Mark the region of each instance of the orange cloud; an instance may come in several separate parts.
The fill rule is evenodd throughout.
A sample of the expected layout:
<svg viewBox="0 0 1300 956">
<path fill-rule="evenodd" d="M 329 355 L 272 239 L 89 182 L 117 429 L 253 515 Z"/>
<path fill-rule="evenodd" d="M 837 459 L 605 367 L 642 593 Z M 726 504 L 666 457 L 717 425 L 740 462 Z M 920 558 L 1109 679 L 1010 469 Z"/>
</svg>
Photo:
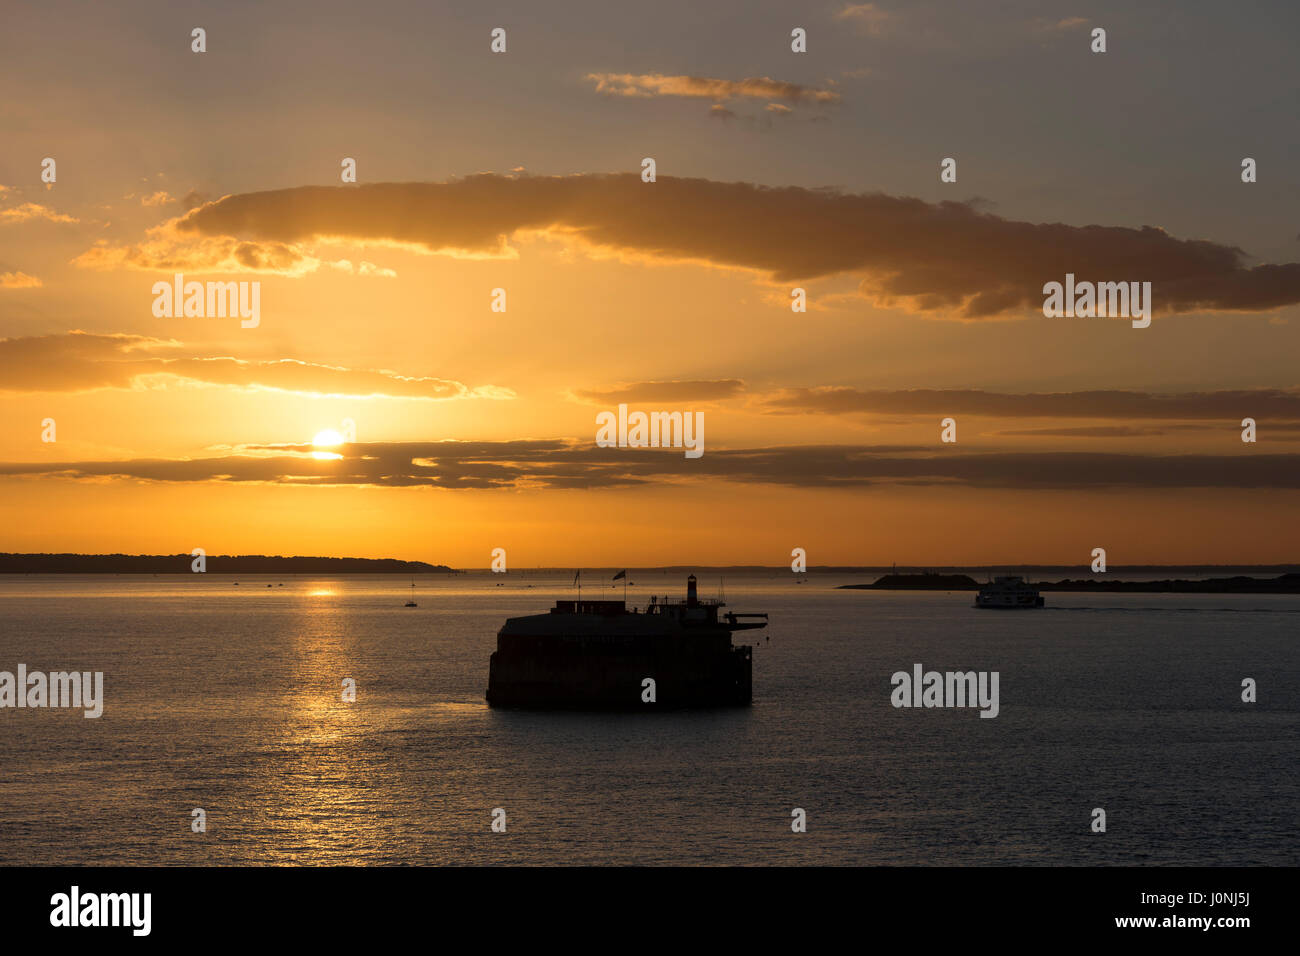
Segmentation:
<svg viewBox="0 0 1300 956">
<path fill-rule="evenodd" d="M 201 273 L 258 273 L 297 277 L 317 271 L 326 263 L 292 244 L 241 240 L 226 236 L 200 238 L 178 235 L 175 230 L 176 219 L 148 231 L 146 239 L 136 244 L 117 246 L 103 240 L 73 260 L 73 264 L 81 268 L 103 271 L 121 269 L 152 272 L 185 271 Z"/>
<path fill-rule="evenodd" d="M 290 359 L 251 361 L 224 356 L 206 356 L 187 351 L 182 342 L 128 334 L 98 335 L 75 331 L 60 335 L 0 339 L 0 390 L 22 392 L 70 392 L 107 388 L 130 389 L 165 380 L 244 388 L 258 388 L 308 394 L 441 400 L 477 398 L 513 399 L 513 390 L 492 385 L 471 388 L 455 380 L 406 376 L 387 370 L 358 369 L 309 363 Z"/>
<path fill-rule="evenodd" d="M 894 18 L 893 14 L 879 8 L 873 3 L 850 4 L 836 13 L 834 19 L 852 23 L 861 31 L 870 35 L 877 36 L 881 34 Z"/>
<path fill-rule="evenodd" d="M 45 206 L 29 202 L 9 209 L 0 210 L 0 223 L 6 224 L 23 222 L 40 219 L 58 223 L 76 223 L 80 221 L 72 216 L 58 213 Z"/>
<path fill-rule="evenodd" d="M 722 400 L 738 396 L 744 391 L 744 383 L 737 379 L 704 381 L 662 381 L 633 383 L 605 389 L 575 390 L 572 395 L 580 401 L 597 404 L 615 404 L 633 402 L 709 402 Z"/>
<path fill-rule="evenodd" d="M 842 97 L 837 93 L 764 77 L 745 78 L 739 81 L 684 75 L 590 73 L 585 78 L 596 83 L 597 92 L 615 96 L 636 97 L 670 96 L 675 97 L 700 98 L 722 101 L 739 98 L 752 98 L 799 103 L 821 104 L 838 102 Z"/>
<path fill-rule="evenodd" d="M 19 272 L 0 273 L 0 289 L 11 289 L 38 288 L 44 285 L 39 278 Z"/>
</svg>

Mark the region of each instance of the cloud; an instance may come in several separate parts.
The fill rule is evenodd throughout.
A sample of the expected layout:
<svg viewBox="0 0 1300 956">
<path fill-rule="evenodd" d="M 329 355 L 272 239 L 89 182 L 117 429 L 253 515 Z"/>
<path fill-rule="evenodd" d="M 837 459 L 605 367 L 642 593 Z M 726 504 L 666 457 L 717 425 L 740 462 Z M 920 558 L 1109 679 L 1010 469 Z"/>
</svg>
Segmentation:
<svg viewBox="0 0 1300 956">
<path fill-rule="evenodd" d="M 1069 17 L 1055 20 L 1041 17 L 1031 21 L 1034 27 L 1043 32 L 1062 32 L 1089 24 L 1089 19 L 1082 17 Z"/>
<path fill-rule="evenodd" d="M 511 390 L 491 385 L 472 388 L 453 380 L 406 376 L 385 370 L 356 369 L 316 364 L 290 359 L 255 361 L 195 354 L 180 342 L 130 334 L 97 335 L 76 331 L 61 335 L 0 339 L 0 391 L 33 392 L 73 392 L 105 388 L 130 389 L 177 381 L 207 385 L 265 389 L 310 394 L 438 400 L 478 398 L 507 399 L 515 397 Z"/>
<path fill-rule="evenodd" d="M 1199 420 L 1229 420 L 1240 422 L 1241 418 L 1300 420 L 1300 389 L 1229 390 L 1167 394 L 1121 390 L 1104 390 L 1052 393 L 1004 393 L 962 389 L 861 390 L 849 387 L 826 386 L 783 390 L 760 401 L 760 409 L 775 414 L 844 414 L 965 415 L 1008 418 L 1033 417 L 1092 419 Z"/>
<path fill-rule="evenodd" d="M 155 192 L 150 195 L 141 197 L 141 205 L 148 207 L 158 207 L 173 203 L 177 201 L 165 191 L 160 191 Z"/>
<path fill-rule="evenodd" d="M 378 266 L 373 263 L 363 260 L 355 265 L 349 260 L 343 259 L 328 264 L 331 269 L 362 276 L 389 278 L 394 278 L 398 275 L 394 270 Z"/>
<path fill-rule="evenodd" d="M 1044 284 L 1074 273 L 1078 281 L 1151 281 L 1156 313 L 1196 311 L 1267 311 L 1300 302 L 1300 263 L 1247 265 L 1243 250 L 1203 240 L 1180 240 L 1155 227 L 1076 226 L 1007 220 L 971 204 L 795 187 L 772 187 L 660 176 L 653 186 L 641 182 L 638 173 L 542 177 L 483 174 L 443 183 L 393 183 L 340 187 L 309 186 L 228 196 L 190 211 L 170 225 L 169 247 L 94 248 L 76 261 L 84 266 L 195 270 L 194 258 L 211 270 L 273 268 L 300 274 L 320 266 L 302 244 L 331 241 L 395 245 L 448 255 L 509 256 L 511 236 L 537 233 L 617 254 L 752 270 L 780 283 L 852 273 L 861 277 L 859 292 L 878 305 L 964 320 L 1041 311 Z"/>
<path fill-rule="evenodd" d="M 19 271 L 0 273 L 0 289 L 11 289 L 38 288 L 43 286 L 43 282 L 38 278 Z"/>
<path fill-rule="evenodd" d="M 192 189 L 183 196 L 180 202 L 187 209 L 191 209 L 210 201 L 212 197 L 198 190 Z"/>
<path fill-rule="evenodd" d="M 894 19 L 894 15 L 877 7 L 874 3 L 865 3 L 861 4 L 850 4 L 839 11 L 834 15 L 834 19 L 849 22 L 855 25 L 860 31 L 873 36 L 879 36 Z"/>
<path fill-rule="evenodd" d="M 596 83 L 596 91 L 607 95 L 640 98 L 660 96 L 709 99 L 719 102 L 741 98 L 751 98 L 782 101 L 794 104 L 826 104 L 839 102 L 841 96 L 835 92 L 777 80 L 765 76 L 748 78 L 736 81 L 714 78 L 683 75 L 589 73 L 585 79 Z"/>
<path fill-rule="evenodd" d="M 28 202 L 9 209 L 0 210 L 0 224 L 10 224 L 30 221 L 36 219 L 41 219 L 57 223 L 76 223 L 80 221 L 72 216 L 58 213 L 45 206 L 35 203 Z"/>
<path fill-rule="evenodd" d="M 256 273 L 298 277 L 314 272 L 324 265 L 323 261 L 290 244 L 239 240 L 231 237 L 194 238 L 176 235 L 174 221 L 150 230 L 146 239 L 138 244 L 117 247 L 103 240 L 72 261 L 77 267 L 101 271 L 123 269 L 152 272 Z"/>
<path fill-rule="evenodd" d="M 1204 432 L 1213 430 L 1236 437 L 1236 422 L 1228 425 L 1226 429 L 1224 424 L 1207 422 L 1191 423 L 1165 423 L 1158 425 L 1128 425 L 1061 427 L 1004 430 L 993 433 L 998 436 L 1019 437 L 1106 438 L 1149 437 L 1161 436 L 1173 432 L 1199 431 Z M 1300 422 L 1284 422 L 1270 419 L 1263 423 L 1270 441 L 1300 441 Z"/>
<path fill-rule="evenodd" d="M 311 458 L 311 444 L 245 446 L 245 453 L 201 459 L 0 463 L 0 476 L 95 480 L 119 478 L 175 482 L 261 482 L 288 485 L 424 486 L 451 489 L 602 488 L 717 480 L 808 488 L 859 488 L 877 485 L 929 485 L 1059 491 L 1121 487 L 1156 489 L 1193 488 L 1300 488 L 1300 455 L 1270 454 L 1158 456 L 1070 452 L 1050 453 L 934 453 L 933 447 L 830 445 L 709 451 L 700 459 L 685 460 L 678 449 L 632 450 L 595 447 L 591 440 L 559 440 L 394 442 L 347 444 L 330 449 L 343 457 L 325 461 Z"/>
<path fill-rule="evenodd" d="M 1166 428 L 1154 426 L 1124 426 L 1093 426 L 1008 430 L 996 432 L 1000 436 L 1094 438 L 1149 437 L 1165 435 Z"/>
<path fill-rule="evenodd" d="M 636 402 L 712 402 L 737 396 L 744 391 L 744 382 L 736 379 L 703 381 L 665 381 L 633 383 L 609 389 L 575 390 L 573 394 L 575 398 L 588 403 L 600 405 L 613 405 Z"/>
</svg>

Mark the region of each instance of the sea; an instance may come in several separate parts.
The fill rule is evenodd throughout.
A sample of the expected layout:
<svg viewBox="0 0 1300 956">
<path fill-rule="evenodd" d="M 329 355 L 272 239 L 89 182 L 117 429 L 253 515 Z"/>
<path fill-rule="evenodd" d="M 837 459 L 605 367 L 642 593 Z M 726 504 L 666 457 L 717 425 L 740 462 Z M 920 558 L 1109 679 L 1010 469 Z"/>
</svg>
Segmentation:
<svg viewBox="0 0 1300 956">
<path fill-rule="evenodd" d="M 753 646 L 753 706 L 731 710 L 605 714 L 495 710 L 483 700 L 496 633 L 507 617 L 546 612 L 556 599 L 574 598 L 573 572 L 425 574 L 413 579 L 395 575 L 0 575 L 0 670 L 103 672 L 103 716 L 65 709 L 0 708 L 0 864 L 147 865 L 1296 865 L 1300 860 L 1300 596 L 1047 593 L 1043 610 L 974 610 L 971 592 L 840 590 L 872 578 L 859 573 L 700 572 L 701 597 L 725 596 L 729 611 L 769 613 L 769 627 L 735 636 Z M 977 708 L 893 706 L 893 674 L 923 670 L 999 673 L 999 714 L 985 719 Z M 627 601 L 684 597 L 686 571 L 628 571 Z M 624 581 L 585 571 L 583 598 L 623 599 Z M 1245 680 L 1255 685 L 1254 702 L 1242 701 Z M 344 681 L 354 682 L 355 701 L 344 701 Z"/>
</svg>

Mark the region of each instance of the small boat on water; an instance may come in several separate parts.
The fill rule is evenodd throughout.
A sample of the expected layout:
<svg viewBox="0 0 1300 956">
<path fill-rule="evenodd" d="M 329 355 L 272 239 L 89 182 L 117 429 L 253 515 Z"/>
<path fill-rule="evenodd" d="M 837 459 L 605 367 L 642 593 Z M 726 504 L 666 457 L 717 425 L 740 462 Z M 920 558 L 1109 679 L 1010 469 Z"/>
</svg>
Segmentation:
<svg viewBox="0 0 1300 956">
<path fill-rule="evenodd" d="M 415 593 L 415 586 L 412 578 L 411 587 L 412 595 L 411 600 L 405 603 L 404 607 L 418 607 L 418 605 L 414 599 Z"/>
<path fill-rule="evenodd" d="M 1040 608 L 1046 603 L 1038 591 L 1018 576 L 998 576 L 993 582 L 982 587 L 975 598 L 974 607 L 996 609 Z"/>
</svg>

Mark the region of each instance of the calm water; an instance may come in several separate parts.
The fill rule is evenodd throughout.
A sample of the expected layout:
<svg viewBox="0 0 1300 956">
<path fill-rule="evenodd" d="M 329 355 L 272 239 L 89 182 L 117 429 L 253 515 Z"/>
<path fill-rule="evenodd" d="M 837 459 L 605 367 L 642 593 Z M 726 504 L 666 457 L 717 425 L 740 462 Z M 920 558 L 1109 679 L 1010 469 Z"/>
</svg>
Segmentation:
<svg viewBox="0 0 1300 956">
<path fill-rule="evenodd" d="M 728 577 L 725 590 L 732 610 L 770 612 L 772 625 L 756 637 L 753 708 L 729 712 L 598 715 L 496 712 L 483 703 L 489 655 L 505 616 L 545 611 L 556 597 L 571 597 L 566 576 L 417 578 L 419 609 L 404 609 L 410 579 L 394 577 L 104 576 L 0 577 L 0 670 L 103 670 L 106 704 L 100 720 L 61 710 L 0 710 L 0 863 L 75 864 L 397 863 L 1076 864 L 1275 864 L 1300 863 L 1300 664 L 1300 597 L 1048 594 L 1044 611 L 998 613 L 972 610 L 970 594 L 835 591 L 860 579 L 814 574 L 801 586 L 775 574 Z M 999 670 L 1001 715 L 979 720 L 976 710 L 891 708 L 890 674 L 918 662 L 931 670 Z M 683 592 L 683 574 L 633 571 L 629 598 Z M 1241 678 L 1257 679 L 1259 702 L 1240 703 Z M 193 807 L 208 811 L 208 833 L 189 832 Z M 1093 807 L 1106 809 L 1108 833 L 1088 831 Z M 808 833 L 789 829 L 794 806 L 808 811 Z M 506 808 L 508 833 L 489 832 L 495 807 Z M 340 681 L 357 680 L 357 703 L 340 702 Z"/>
</svg>

